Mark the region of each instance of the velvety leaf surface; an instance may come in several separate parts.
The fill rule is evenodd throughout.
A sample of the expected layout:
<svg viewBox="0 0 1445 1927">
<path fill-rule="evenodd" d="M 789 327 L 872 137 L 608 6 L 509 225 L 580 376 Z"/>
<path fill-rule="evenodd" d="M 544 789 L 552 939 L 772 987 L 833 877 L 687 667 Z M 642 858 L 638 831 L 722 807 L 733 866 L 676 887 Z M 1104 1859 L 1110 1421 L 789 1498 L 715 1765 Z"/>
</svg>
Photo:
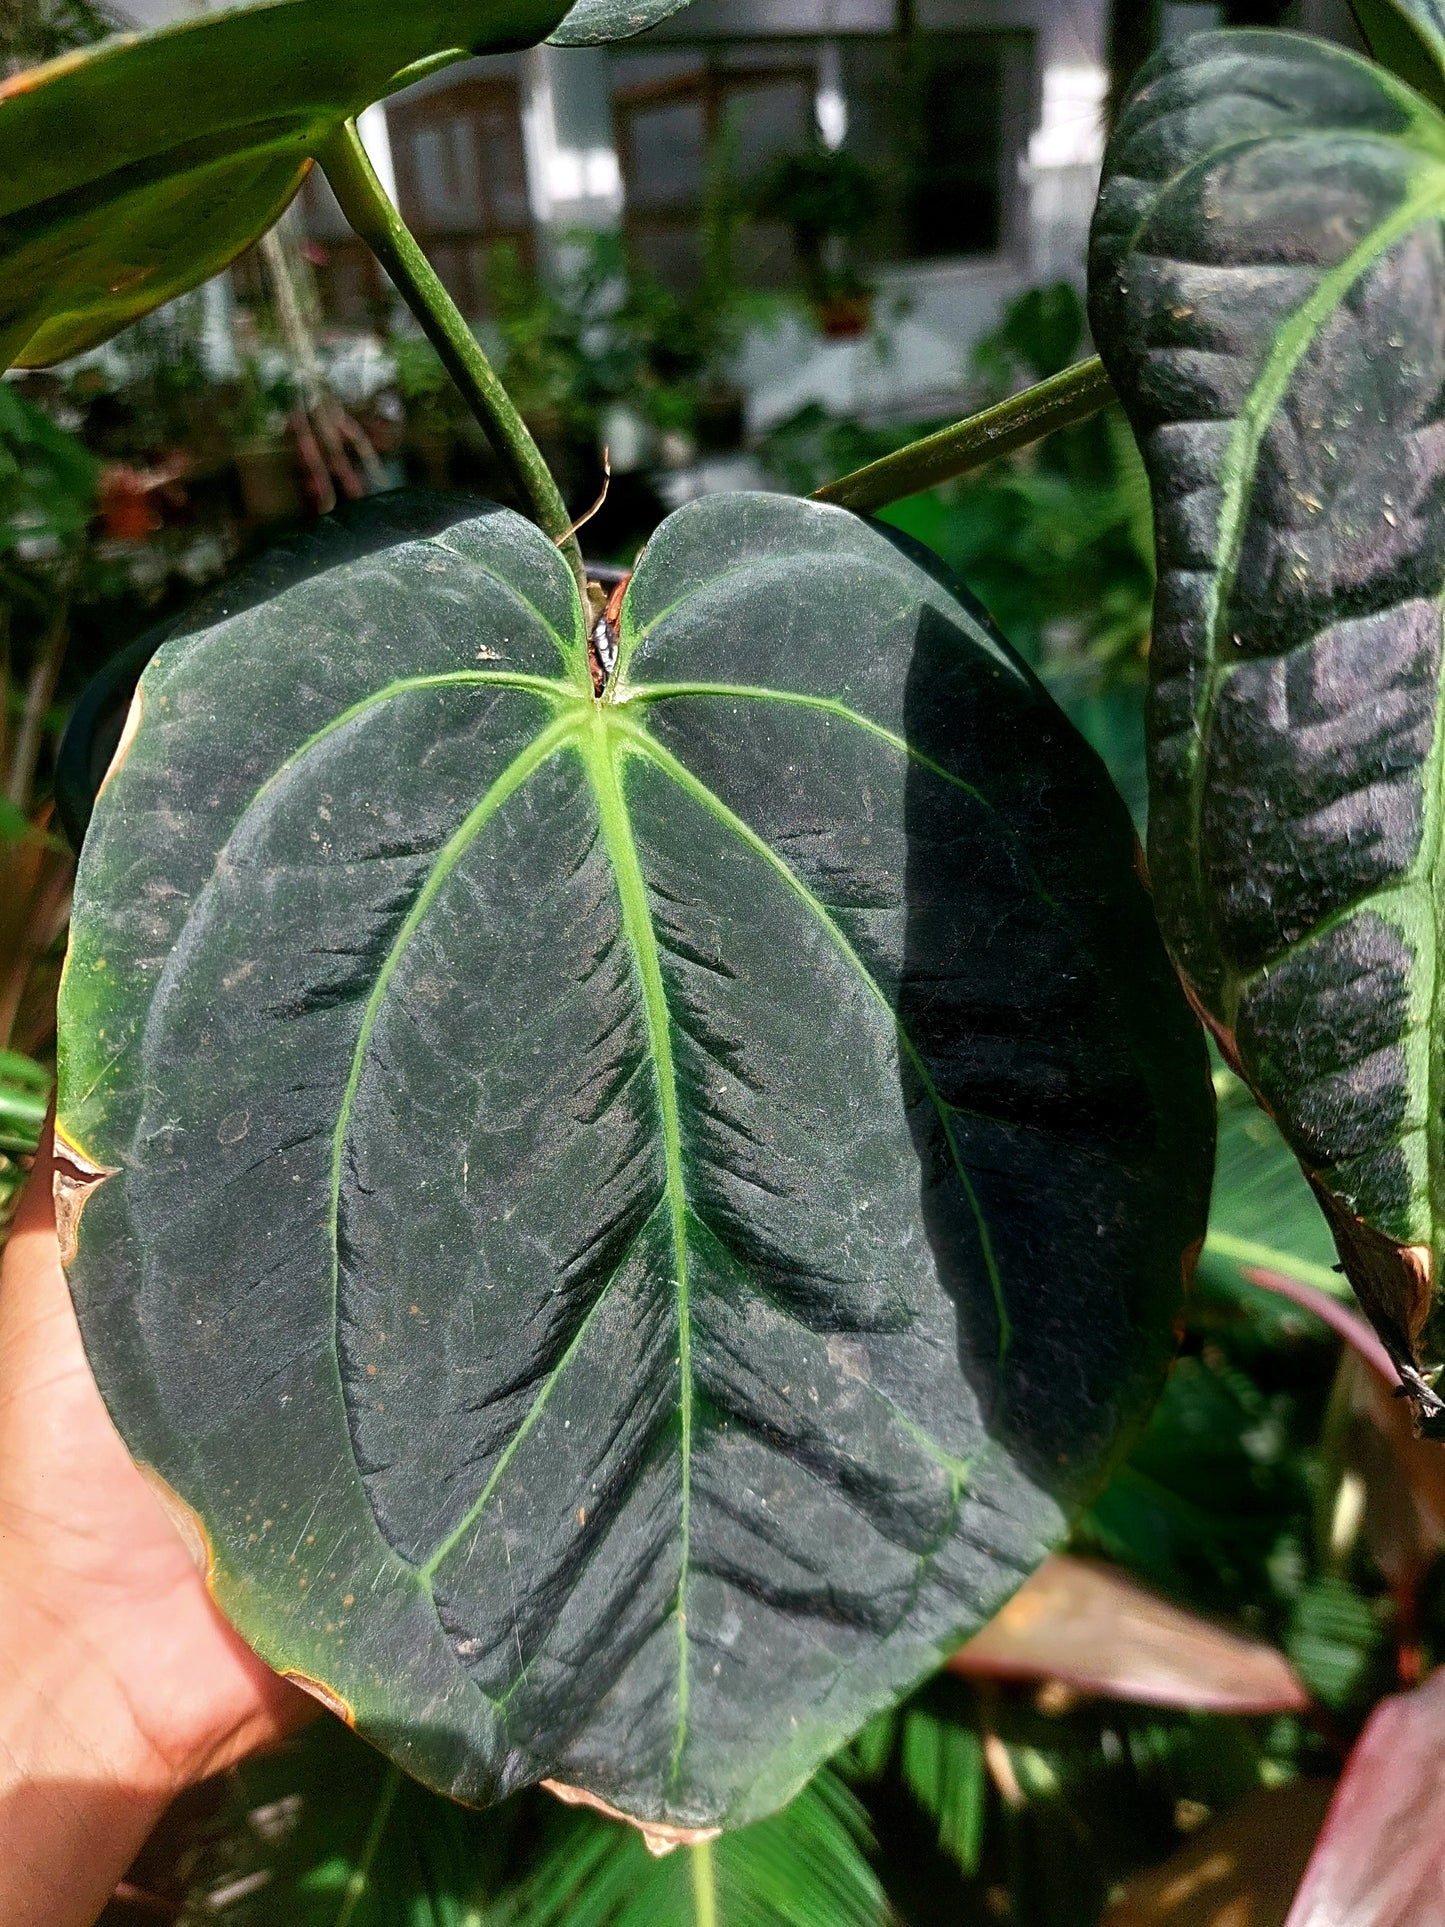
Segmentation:
<svg viewBox="0 0 1445 1927">
<path fill-rule="evenodd" d="M 1183 1264 L 1202 1233 L 1211 1128 L 1203 1048 L 1154 933 L 1126 815 L 1096 760 L 973 605 L 921 550 L 840 510 L 762 495 L 711 498 L 673 516 L 651 541 L 623 603 L 618 671 L 594 699 L 577 592 L 554 548 L 511 512 L 395 497 L 321 529 L 214 598 L 145 670 L 137 725 L 86 836 L 63 1000 L 60 1129 L 76 1170 L 114 1172 L 88 1194 L 72 1281 L 97 1376 L 128 1441 L 202 1516 L 222 1606 L 273 1664 L 317 1679 L 414 1773 L 479 1802 L 546 1775 L 651 1821 L 705 1826 L 770 1812 L 847 1735 L 955 1648 L 1039 1560 L 1160 1383 Z"/>
<path fill-rule="evenodd" d="M 1400 81 L 1343 50 L 1287 34 L 1198 36 L 1154 62 L 1124 110 L 1111 143 L 1093 240 L 1091 303 L 1096 336 L 1140 439 L 1154 486 L 1160 574 L 1152 655 L 1150 865 L 1166 937 L 1191 990 L 1313 1180 L 1355 1288 L 1427 1414 L 1445 1410 L 1419 1373 L 1443 1357 L 1432 1319 L 1445 1237 L 1445 1150 L 1440 1092 L 1443 860 L 1440 595 L 1445 582 L 1445 244 L 1445 120 Z"/>
<path fill-rule="evenodd" d="M 270 0 L 266 4 L 234 7 L 146 33 L 123 35 L 15 75 L 0 84 L 0 364 L 44 365 L 100 343 L 126 324 L 217 272 L 268 228 L 293 197 L 321 140 L 343 120 L 386 93 L 399 70 L 444 50 L 495 52 L 538 42 L 559 22 L 559 0 Z"/>
</svg>

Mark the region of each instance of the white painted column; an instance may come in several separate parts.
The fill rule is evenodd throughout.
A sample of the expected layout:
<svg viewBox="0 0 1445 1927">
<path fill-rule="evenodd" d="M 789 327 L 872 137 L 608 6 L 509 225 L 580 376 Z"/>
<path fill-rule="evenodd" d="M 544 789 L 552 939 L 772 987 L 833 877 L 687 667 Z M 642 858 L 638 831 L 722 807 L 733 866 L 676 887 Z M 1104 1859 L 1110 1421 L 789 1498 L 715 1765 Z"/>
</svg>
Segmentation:
<svg viewBox="0 0 1445 1927">
<path fill-rule="evenodd" d="M 398 199 L 395 168 L 385 102 L 378 101 L 365 108 L 356 120 L 358 135 L 382 187 L 395 206 Z"/>
<path fill-rule="evenodd" d="M 1036 16 L 1041 70 L 1038 120 L 1029 141 L 1024 171 L 1029 191 L 1030 217 L 1029 275 L 1038 284 L 1064 279 L 1083 283 L 1083 242 L 1090 224 L 1104 146 L 1104 117 L 1108 86 L 1107 53 L 1107 9 L 1101 0 L 1088 5 L 1050 6 Z"/>
<path fill-rule="evenodd" d="M 840 49 L 836 39 L 818 43 L 817 80 L 814 106 L 816 124 L 824 147 L 833 152 L 841 148 L 846 138 L 848 127 L 848 111 L 846 95 L 844 90 Z"/>
<path fill-rule="evenodd" d="M 613 227 L 620 221 L 623 201 L 621 172 L 612 132 L 606 54 L 598 48 L 560 49 L 539 44 L 524 54 L 523 134 L 531 209 L 540 228 L 556 236 L 573 227 Z"/>
</svg>

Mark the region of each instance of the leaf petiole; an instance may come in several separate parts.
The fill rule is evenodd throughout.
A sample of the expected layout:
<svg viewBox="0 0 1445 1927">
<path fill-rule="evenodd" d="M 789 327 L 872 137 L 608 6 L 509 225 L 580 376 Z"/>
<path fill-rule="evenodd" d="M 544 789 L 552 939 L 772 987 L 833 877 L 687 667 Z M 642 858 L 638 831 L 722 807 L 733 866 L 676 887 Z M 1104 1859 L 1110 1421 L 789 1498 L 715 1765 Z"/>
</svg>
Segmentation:
<svg viewBox="0 0 1445 1927">
<path fill-rule="evenodd" d="M 1114 399 L 1114 390 L 1100 360 L 1092 356 L 994 406 L 818 488 L 812 498 L 866 514 L 917 494 L 1097 414 Z"/>
<path fill-rule="evenodd" d="M 376 256 L 402 296 L 480 423 L 531 517 L 556 544 L 573 573 L 586 606 L 585 572 L 567 508 L 538 446 L 472 332 L 376 176 L 353 121 L 348 119 L 319 145 L 316 156 L 350 225 Z"/>
<path fill-rule="evenodd" d="M 718 1917 L 715 1875 L 712 1840 L 695 1842 L 689 1849 L 694 1900 L 694 1927 L 718 1927 Z"/>
</svg>

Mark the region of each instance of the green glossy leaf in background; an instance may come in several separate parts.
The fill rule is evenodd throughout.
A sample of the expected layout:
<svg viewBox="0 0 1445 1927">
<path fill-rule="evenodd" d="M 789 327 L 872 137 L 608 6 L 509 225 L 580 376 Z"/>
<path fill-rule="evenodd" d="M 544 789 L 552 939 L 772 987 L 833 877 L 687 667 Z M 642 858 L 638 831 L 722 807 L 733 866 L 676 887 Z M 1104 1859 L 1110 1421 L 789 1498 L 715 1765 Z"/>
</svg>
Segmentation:
<svg viewBox="0 0 1445 1927">
<path fill-rule="evenodd" d="M 1438 106 L 1445 109 L 1445 4 L 1440 0 L 1349 0 L 1349 5 L 1373 56 Z"/>
<path fill-rule="evenodd" d="M 1272 1270 L 1340 1296 L 1345 1283 L 1334 1267 L 1335 1253 L 1327 1223 L 1296 1161 L 1269 1117 L 1259 1107 L 1242 1081 L 1223 1067 L 1214 1075 L 1218 1107 L 1218 1148 L 1207 1241 L 1201 1259 L 1201 1271 L 1217 1270 L 1221 1282 L 1259 1297 L 1243 1274 L 1252 1269 Z"/>
<path fill-rule="evenodd" d="M 1260 1096 L 1315 1185 L 1352 1282 L 1427 1416 L 1439 1403 L 1420 1374 L 1443 1360 L 1437 1285 L 1445 1255 L 1445 946 L 1445 787 L 1440 598 L 1445 585 L 1445 238 L 1445 120 L 1399 80 L 1347 51 L 1289 34 L 1234 33 L 1194 37 L 1151 63 L 1122 112 L 1110 145 L 1092 244 L 1091 305 L 1096 338 L 1140 440 L 1154 489 L 1159 565 L 1149 707 L 1150 865 L 1161 922 L 1175 959 L 1228 1056 Z"/>
<path fill-rule="evenodd" d="M 0 1153 L 11 1158 L 34 1155 L 47 1112 L 52 1079 L 43 1066 L 18 1052 L 0 1048 Z"/>
<path fill-rule="evenodd" d="M 475 1802 L 553 1776 L 651 1823 L 730 1825 L 774 1810 L 844 1738 L 953 1650 L 1040 1559 L 1160 1388 L 1184 1269 L 1202 1232 L 1212 1130 L 1204 1051 L 1154 930 L 1127 815 L 1094 756 L 964 593 L 905 538 L 820 504 L 754 494 L 695 503 L 653 536 L 623 602 L 618 670 L 599 702 L 570 571 L 536 528 L 501 509 L 386 497 L 308 535 L 217 595 L 167 641 L 142 678 L 138 728 L 98 803 L 83 850 L 61 1012 L 62 1190 L 93 1176 L 71 1279 L 96 1375 L 129 1445 L 201 1516 L 219 1603 L 273 1665 L 320 1682 L 413 1773 Z"/>
<path fill-rule="evenodd" d="M 101 463 L 77 436 L 60 428 L 44 410 L 23 396 L 10 384 L 0 384 L 0 559 L 26 542 L 60 546 L 84 537 L 95 514 Z"/>
<path fill-rule="evenodd" d="M 84 48 L 0 82 L 0 365 L 40 366 L 101 343 L 123 326 L 215 273 L 269 228 L 295 194 L 318 146 L 337 124 L 388 92 L 400 69 L 443 51 L 498 52 L 540 41 L 566 13 L 562 0 L 269 0 Z"/>
<path fill-rule="evenodd" d="M 842 1777 L 826 1766 L 783 1812 L 719 1839 L 711 1848 L 711 1916 L 695 1900 L 696 1869 L 688 1852 L 654 1858 L 636 1830 L 579 1807 L 565 1808 L 546 1795 L 525 1796 L 484 1814 L 468 1811 L 409 1782 L 373 1750 L 331 1721 L 315 1723 L 282 1750 L 251 1759 L 227 1778 L 221 1815 L 174 1809 L 130 1876 L 133 1887 L 183 1890 L 182 1927 L 222 1917 L 229 1927 L 701 1927 L 710 1919 L 715 1927 L 901 1927 L 870 1862 L 876 1850 L 867 1812 Z"/>
</svg>

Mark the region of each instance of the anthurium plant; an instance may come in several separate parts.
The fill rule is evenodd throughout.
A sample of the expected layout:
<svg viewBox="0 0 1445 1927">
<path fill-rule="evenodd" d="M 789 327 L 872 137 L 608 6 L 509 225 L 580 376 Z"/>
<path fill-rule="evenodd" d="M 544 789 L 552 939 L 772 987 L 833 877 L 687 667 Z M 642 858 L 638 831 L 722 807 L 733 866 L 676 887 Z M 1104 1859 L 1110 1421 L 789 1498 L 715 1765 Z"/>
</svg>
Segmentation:
<svg viewBox="0 0 1445 1927">
<path fill-rule="evenodd" d="M 219 1604 L 255 1648 L 430 1786 L 480 1806 L 534 1782 L 633 1820 L 664 1850 L 766 1816 L 986 1621 L 1064 1533 L 1157 1398 L 1206 1213 L 1214 1111 L 1199 1012 L 1299 1156 L 1421 1423 L 1434 1424 L 1435 1281 L 1442 1252 L 1439 398 L 1445 373 L 1445 19 L 1428 0 L 1360 0 L 1385 66 L 1291 35 L 1191 39 L 1143 74 L 1111 141 L 1093 247 L 1093 326 L 1102 356 L 804 500 L 722 495 L 670 516 L 622 584 L 593 579 L 568 509 L 511 401 L 374 176 L 353 121 L 366 104 L 459 54 L 636 33 L 669 6 L 537 0 L 272 0 L 63 58 L 0 89 L 0 347 L 25 366 L 74 352 L 205 277 L 268 228 L 315 163 L 423 326 L 502 456 L 518 507 L 415 494 L 378 497 L 295 538 L 174 624 L 143 673 L 85 836 L 62 999 L 56 1186 L 64 1253 L 91 1363 L 119 1428 L 187 1535 Z M 1126 811 L 1096 759 L 959 581 L 867 512 L 1097 409 L 1119 391 L 1154 480 L 1161 577 L 1152 661 L 1150 865 L 1170 968 Z"/>
<path fill-rule="evenodd" d="M 1442 815 L 1440 446 L 1436 423 L 1445 358 L 1440 285 L 1445 179 L 1445 13 L 1430 0 L 1369 0 L 1359 21 L 1398 73 L 1316 40 L 1276 33 L 1199 36 L 1160 57 L 1125 107 L 1111 143 L 1092 241 L 1094 331 L 1140 440 L 1154 488 L 1160 580 L 1151 662 L 1151 866 L 1161 922 L 1193 1002 L 1302 1160 L 1349 1273 L 1428 1429 L 1442 1431 L 1440 1293 L 1445 1227 L 1439 1064 L 1442 1044 Z"/>
</svg>

